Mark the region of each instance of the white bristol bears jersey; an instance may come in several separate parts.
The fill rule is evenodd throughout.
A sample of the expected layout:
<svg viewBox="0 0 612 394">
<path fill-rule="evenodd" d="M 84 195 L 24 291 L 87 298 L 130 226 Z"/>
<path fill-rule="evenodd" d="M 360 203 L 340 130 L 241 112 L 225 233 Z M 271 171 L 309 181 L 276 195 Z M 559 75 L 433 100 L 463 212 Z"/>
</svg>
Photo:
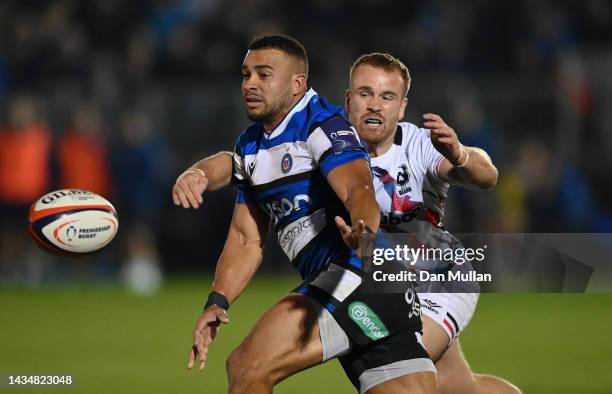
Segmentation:
<svg viewBox="0 0 612 394">
<path fill-rule="evenodd" d="M 348 213 L 326 179 L 330 171 L 339 166 L 358 159 L 368 160 L 367 153 L 356 132 L 343 116 L 343 108 L 329 104 L 311 88 L 269 135 L 260 123 L 254 123 L 243 132 L 237 142 L 234 155 L 234 180 L 238 186 L 237 203 L 256 203 L 271 217 L 281 248 L 304 278 L 317 271 L 328 261 L 361 269 L 361 260 L 344 243 L 334 222 L 336 214 L 349 221 Z"/>
<path fill-rule="evenodd" d="M 371 164 L 377 201 L 381 210 L 381 227 L 389 231 L 400 229 L 416 220 L 430 223 L 441 227 L 449 184 L 438 176 L 438 167 L 443 157 L 434 147 L 431 142 L 428 130 L 420 129 L 412 123 L 403 122 L 399 124 L 396 131 L 394 143 L 389 150 L 382 155 L 371 159 Z"/>
</svg>

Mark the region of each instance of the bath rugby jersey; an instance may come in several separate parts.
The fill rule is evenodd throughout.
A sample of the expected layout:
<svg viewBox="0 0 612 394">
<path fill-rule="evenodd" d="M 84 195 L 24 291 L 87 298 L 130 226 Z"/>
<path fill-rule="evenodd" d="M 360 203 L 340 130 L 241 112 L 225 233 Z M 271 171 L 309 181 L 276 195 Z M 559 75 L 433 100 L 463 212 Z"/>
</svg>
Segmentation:
<svg viewBox="0 0 612 394">
<path fill-rule="evenodd" d="M 371 164 L 377 201 L 381 210 L 381 227 L 389 231 L 399 228 L 406 227 L 410 223 L 427 222 L 436 226 L 441 226 L 449 184 L 438 176 L 438 167 L 443 157 L 434 147 L 431 142 L 428 130 L 420 129 L 411 123 L 403 122 L 398 125 L 395 136 L 394 143 L 389 150 L 382 155 L 371 159 Z"/>
<path fill-rule="evenodd" d="M 361 260 L 344 244 L 333 219 L 337 214 L 348 220 L 348 213 L 326 179 L 332 169 L 357 159 L 368 160 L 367 152 L 361 143 L 356 132 L 342 115 L 342 108 L 329 103 L 311 88 L 271 133 L 266 133 L 261 123 L 254 123 L 241 134 L 235 146 L 233 177 L 238 186 L 237 203 L 256 203 L 268 214 L 273 223 L 280 246 L 304 278 L 317 271 L 329 260 L 361 269 Z"/>
</svg>

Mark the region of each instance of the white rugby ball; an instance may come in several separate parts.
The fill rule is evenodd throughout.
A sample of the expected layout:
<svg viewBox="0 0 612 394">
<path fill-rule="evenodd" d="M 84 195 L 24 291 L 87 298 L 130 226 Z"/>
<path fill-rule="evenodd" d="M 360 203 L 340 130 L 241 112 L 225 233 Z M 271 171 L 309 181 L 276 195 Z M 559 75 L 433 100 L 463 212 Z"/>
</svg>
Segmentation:
<svg viewBox="0 0 612 394">
<path fill-rule="evenodd" d="M 94 193 L 78 189 L 62 189 L 44 195 L 33 204 L 29 211 L 29 224 L 28 229 L 32 238 L 45 249 L 55 252 L 64 252 L 80 254 L 93 252 L 102 248 L 106 245 L 115 237 L 119 225 L 116 211 L 112 204 L 104 198 Z"/>
</svg>

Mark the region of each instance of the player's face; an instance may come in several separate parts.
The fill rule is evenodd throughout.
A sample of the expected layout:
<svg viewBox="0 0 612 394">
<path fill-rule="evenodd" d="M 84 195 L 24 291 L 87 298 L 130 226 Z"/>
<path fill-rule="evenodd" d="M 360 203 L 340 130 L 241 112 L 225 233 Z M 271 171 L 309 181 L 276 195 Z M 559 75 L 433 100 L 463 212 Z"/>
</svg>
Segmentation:
<svg viewBox="0 0 612 394">
<path fill-rule="evenodd" d="M 403 118 L 407 100 L 404 96 L 404 82 L 398 70 L 388 71 L 368 65 L 360 65 L 353 72 L 350 89 L 346 93 L 346 99 L 345 103 L 351 124 L 357 129 L 359 135 L 368 145 L 373 146 L 393 140 L 398 121 Z"/>
<path fill-rule="evenodd" d="M 293 95 L 291 87 L 292 78 L 294 74 L 294 60 L 281 51 L 274 49 L 263 49 L 259 50 L 250 50 L 243 61 L 242 70 L 243 77 L 242 90 L 248 117 L 251 121 L 260 122 L 266 125 L 275 125 L 288 112 L 292 105 Z"/>
</svg>

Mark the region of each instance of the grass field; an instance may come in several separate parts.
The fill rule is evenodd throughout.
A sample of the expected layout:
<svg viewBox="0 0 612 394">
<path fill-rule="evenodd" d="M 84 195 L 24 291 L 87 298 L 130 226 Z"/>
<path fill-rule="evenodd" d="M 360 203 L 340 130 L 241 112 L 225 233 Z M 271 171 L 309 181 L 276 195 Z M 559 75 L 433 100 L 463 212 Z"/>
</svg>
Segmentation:
<svg viewBox="0 0 612 394">
<path fill-rule="evenodd" d="M 18 289 L 0 289 L 0 374 L 71 374 L 76 382 L 71 389 L 54 387 L 16 388 L 0 387 L 0 392 L 31 393 L 51 392 L 86 393 L 223 393 L 226 389 L 224 366 L 225 357 L 240 341 L 261 312 L 294 286 L 296 279 L 264 277 L 255 281 L 230 311 L 231 323 L 222 330 L 211 350 L 207 369 L 201 373 L 188 372 L 185 367 L 191 342 L 191 332 L 210 284 L 210 278 L 173 279 L 158 294 L 150 297 L 141 297 L 111 286 L 73 286 L 34 290 Z M 462 337 L 465 352 L 474 370 L 504 376 L 528 393 L 612 393 L 612 334 L 612 295 L 497 295 L 482 295 L 476 315 Z M 290 378 L 278 387 L 276 393 L 353 393 L 352 387 L 335 361 Z"/>
</svg>

